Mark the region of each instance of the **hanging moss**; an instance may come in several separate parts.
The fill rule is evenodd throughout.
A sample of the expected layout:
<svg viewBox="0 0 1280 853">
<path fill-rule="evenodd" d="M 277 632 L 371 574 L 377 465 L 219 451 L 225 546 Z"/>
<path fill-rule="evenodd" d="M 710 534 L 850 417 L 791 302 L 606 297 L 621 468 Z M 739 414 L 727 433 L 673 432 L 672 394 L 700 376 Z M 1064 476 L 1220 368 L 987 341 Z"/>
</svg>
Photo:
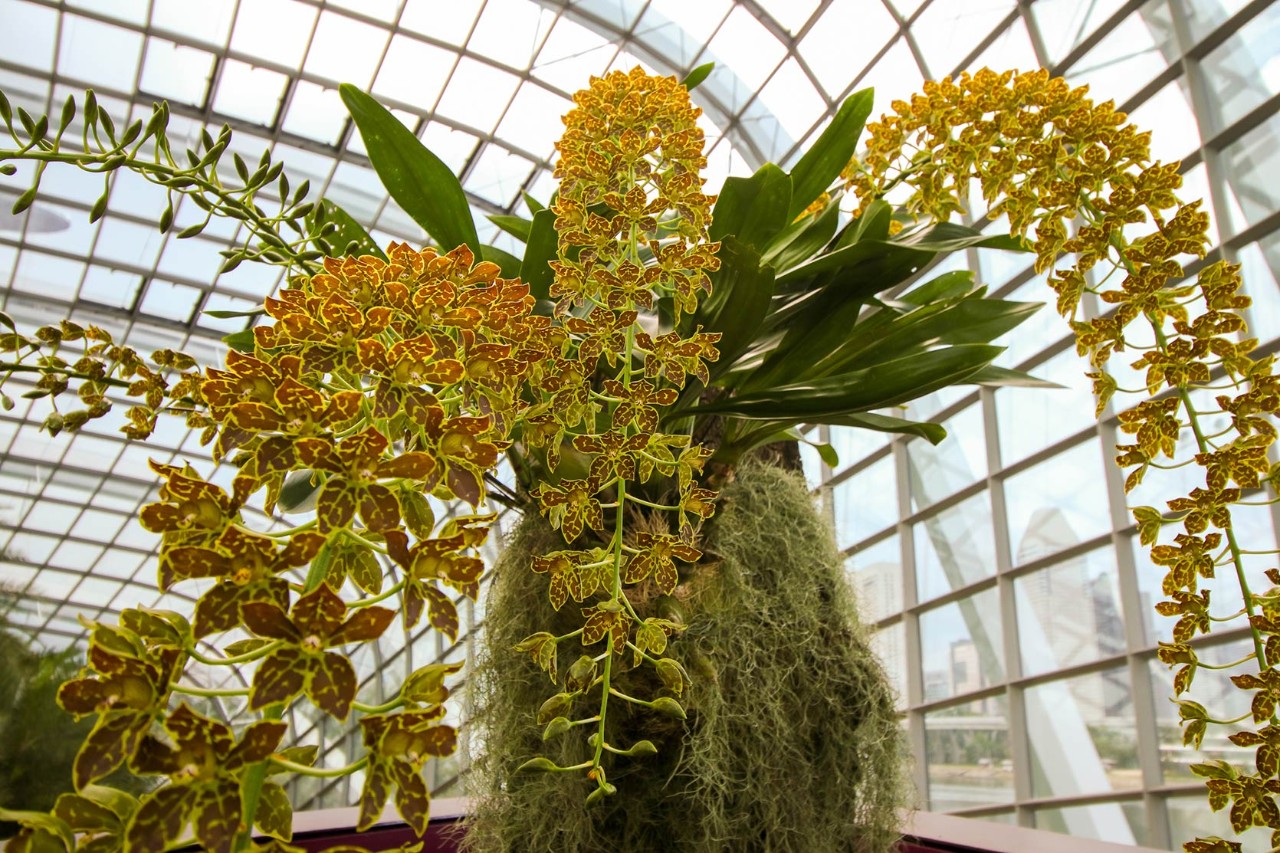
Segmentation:
<svg viewBox="0 0 1280 853">
<path fill-rule="evenodd" d="M 486 613 L 484 648 L 472 672 L 474 762 L 469 784 L 476 803 L 463 848 L 474 853 L 513 853 L 527 851 L 794 851 L 804 853 L 889 850 L 897 836 L 895 809 L 907 801 L 901 735 L 886 677 L 869 650 L 832 537 L 799 478 L 773 467 L 745 466 L 723 491 L 723 504 L 706 542 L 710 563 L 690 573 L 674 598 L 647 602 L 656 612 L 678 610 L 689 627 L 668 649 L 691 673 L 695 684 L 684 698 L 689 720 L 683 722 L 618 702 L 611 704 L 609 741 L 624 748 L 642 737 L 655 741 L 660 753 L 646 759 L 620 758 L 607 770 L 619 793 L 589 810 L 583 804 L 591 784 L 579 773 L 512 773 L 525 759 L 541 753 L 566 766 L 589 757 L 582 728 L 544 743 L 533 713 L 555 690 L 529 657 L 512 652 L 512 645 L 537 630 L 568 633 L 581 622 L 570 602 L 557 619 L 546 602 L 546 578 L 528 571 L 531 556 L 564 546 L 538 519 L 526 519 L 515 532 L 498 566 Z M 650 697 L 660 692 L 646 667 L 624 674 L 623 691 Z M 559 650 L 561 673 L 583 652 L 574 642 Z"/>
</svg>

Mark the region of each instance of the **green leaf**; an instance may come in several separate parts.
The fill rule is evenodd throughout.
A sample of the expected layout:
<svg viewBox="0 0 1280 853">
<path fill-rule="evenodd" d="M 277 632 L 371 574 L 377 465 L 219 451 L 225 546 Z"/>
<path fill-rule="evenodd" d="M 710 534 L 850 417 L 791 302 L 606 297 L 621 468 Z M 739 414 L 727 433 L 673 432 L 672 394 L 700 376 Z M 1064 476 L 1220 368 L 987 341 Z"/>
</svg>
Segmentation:
<svg viewBox="0 0 1280 853">
<path fill-rule="evenodd" d="M 755 419 L 783 419 L 793 422 L 818 419 L 827 416 L 861 412 L 904 403 L 941 388 L 963 381 L 991 362 L 1004 349 L 996 346 L 971 344 L 914 354 L 867 368 L 811 381 L 779 386 L 686 408 L 683 413 L 720 413 Z"/>
<path fill-rule="evenodd" d="M 313 482 L 314 472 L 308 469 L 290 473 L 281 487 L 277 500 L 277 508 L 283 513 L 295 513 L 308 512 L 314 510 L 321 484 Z"/>
<path fill-rule="evenodd" d="M 521 196 L 525 202 L 531 214 L 535 215 L 547 206 L 541 203 L 526 191 L 521 190 Z"/>
<path fill-rule="evenodd" d="M 938 222 L 917 230 L 904 231 L 892 237 L 889 242 L 898 245 L 919 248 L 934 252 L 950 252 L 971 247 L 1000 249 L 1016 251 L 1031 251 L 1031 245 L 1023 240 L 1005 235 L 985 235 L 974 229 L 957 223 L 945 222 Z"/>
<path fill-rule="evenodd" d="M 875 413 L 867 412 L 832 416 L 819 419 L 815 422 L 836 426 L 845 426 L 883 432 L 911 435 L 923 438 L 936 446 L 946 437 L 947 432 L 939 423 L 921 422 Z"/>
<path fill-rule="evenodd" d="M 762 248 L 792 220 L 788 213 L 792 192 L 791 179 L 774 164 L 766 163 L 749 178 L 732 177 L 726 180 L 714 208 L 712 225 L 709 230 L 711 240 L 718 241 L 732 234 L 742 243 Z"/>
<path fill-rule="evenodd" d="M 1030 388 L 1061 389 L 1065 387 L 1061 384 L 1039 378 L 1025 372 L 1001 367 L 994 365 L 989 365 L 967 380 L 968 383 L 994 387 L 1017 387 Z"/>
<path fill-rule="evenodd" d="M 777 270 L 786 271 L 811 258 L 829 242 L 835 233 L 839 219 L 839 204 L 833 201 L 817 216 L 798 219 L 774 237 L 767 246 L 762 258 L 763 263 L 769 264 Z"/>
<path fill-rule="evenodd" d="M 364 227 L 339 205 L 327 199 L 322 199 L 306 218 L 309 224 L 313 224 L 320 207 L 323 206 L 322 220 L 326 223 L 337 224 L 337 229 L 327 233 L 324 239 L 335 252 L 344 256 L 349 248 L 354 242 L 357 255 L 372 255 L 384 261 L 389 259 Z"/>
<path fill-rule="evenodd" d="M 681 85 L 685 87 L 687 91 L 691 91 L 695 88 L 707 78 L 714 68 L 715 62 L 708 62 L 692 69 L 686 77 L 681 81 Z"/>
<path fill-rule="evenodd" d="M 754 339 L 769 309 L 773 293 L 773 271 L 769 266 L 761 267 L 759 253 L 752 247 L 741 243 L 733 236 L 723 238 L 718 256 L 722 265 L 714 275 L 712 293 L 700 302 L 696 311 L 685 324 L 689 333 L 699 324 L 708 332 L 719 332 L 722 336 L 718 344 L 720 359 L 710 367 L 713 379 L 726 371 Z"/>
<path fill-rule="evenodd" d="M 292 833 L 292 807 L 287 794 L 280 785 L 269 781 L 263 783 L 260 793 L 258 806 L 253 823 L 265 834 L 283 841 L 290 841 Z"/>
<path fill-rule="evenodd" d="M 226 335 L 222 338 L 222 342 L 232 349 L 244 353 L 253 354 L 256 344 L 256 340 L 251 329 L 247 329 Z"/>
<path fill-rule="evenodd" d="M 871 239 L 865 239 L 824 254 L 807 263 L 792 269 L 778 279 L 780 285 L 793 286 L 815 277 L 820 273 L 839 272 L 847 279 L 857 279 L 861 285 L 857 289 L 865 295 L 882 291 L 904 280 L 931 261 L 935 253 L 931 248 Z"/>
<path fill-rule="evenodd" d="M 265 315 L 265 309 L 255 309 L 248 311 L 216 310 L 209 310 L 202 313 L 206 316 L 221 319 L 229 319 L 243 317 L 255 317 Z"/>
<path fill-rule="evenodd" d="M 849 223 L 837 239 L 835 247 L 839 248 L 865 240 L 887 240 L 890 235 L 890 228 L 894 219 L 892 206 L 880 198 L 871 203 L 861 216 Z"/>
<path fill-rule="evenodd" d="M 487 215 L 488 219 L 502 230 L 524 243 L 528 242 L 530 230 L 532 224 L 531 220 L 519 216 L 500 214 Z"/>
<path fill-rule="evenodd" d="M 530 286 L 530 292 L 540 301 L 550 300 L 549 291 L 555 274 L 548 264 L 557 257 L 558 247 L 558 236 L 553 225 L 557 216 L 549 209 L 543 209 L 534 214 L 529 237 L 520 270 L 520 279 Z"/>
<path fill-rule="evenodd" d="M 908 291 L 898 298 L 900 302 L 911 305 L 922 306 L 932 303 L 962 297 L 974 289 L 974 272 L 967 270 L 959 270 L 941 274 L 928 281 Z"/>
<path fill-rule="evenodd" d="M 839 466 L 839 457 L 838 453 L 832 445 L 828 443 L 819 443 L 808 441 L 804 442 L 813 447 L 817 452 L 822 461 L 830 468 L 834 469 Z"/>
<path fill-rule="evenodd" d="M 791 172 L 792 194 L 788 216 L 788 222 L 793 219 L 830 187 L 853 156 L 861 133 L 872 108 L 874 89 L 868 88 L 850 95 L 843 103 L 832 121 L 814 144 L 801 158 Z"/>
<path fill-rule="evenodd" d="M 495 246 L 486 245 L 481 247 L 480 259 L 498 264 L 503 278 L 519 278 L 521 273 L 521 259 Z"/>
<path fill-rule="evenodd" d="M 389 194 L 427 233 L 443 250 L 448 251 L 466 243 L 476 257 L 481 257 L 482 253 L 466 195 L 459 181 L 442 161 L 431 152 L 391 113 L 369 95 L 350 84 L 342 84 L 338 91 L 360 131 L 372 164 Z"/>
</svg>

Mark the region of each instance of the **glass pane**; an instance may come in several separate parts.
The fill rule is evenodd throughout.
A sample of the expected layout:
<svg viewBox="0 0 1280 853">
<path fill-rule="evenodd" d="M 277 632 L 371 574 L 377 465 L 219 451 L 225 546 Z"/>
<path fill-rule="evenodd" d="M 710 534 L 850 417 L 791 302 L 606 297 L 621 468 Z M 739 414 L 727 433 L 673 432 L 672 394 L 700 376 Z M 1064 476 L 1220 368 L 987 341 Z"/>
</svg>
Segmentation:
<svg viewBox="0 0 1280 853">
<path fill-rule="evenodd" d="M 335 144 L 346 125 L 348 114 L 336 89 L 328 88 L 300 79 L 296 84 L 283 123 L 283 128 L 286 132 L 303 136 L 327 144 Z"/>
<path fill-rule="evenodd" d="M 1104 479 L 1102 448 L 1094 441 L 1086 441 L 1046 461 L 1010 478 L 1004 483 L 1011 551 L 1014 565 L 1022 565 L 1086 541 L 1111 529 L 1109 504 Z"/>
<path fill-rule="evenodd" d="M 924 76 L 905 38 L 899 37 L 886 53 L 871 67 L 857 84 L 857 88 L 875 87 L 875 101 L 872 113 L 873 118 L 891 111 L 891 105 L 894 100 L 906 98 L 920 90 Z"/>
<path fill-rule="evenodd" d="M 200 106 L 204 103 L 213 66 L 214 58 L 211 53 L 188 46 L 179 45 L 165 39 L 149 37 L 140 82 L 140 89 L 161 98 Z"/>
<path fill-rule="evenodd" d="M 1280 87 L 1280 75 L 1275 71 L 1280 64 L 1280 6 L 1272 5 L 1247 23 L 1202 60 L 1201 66 L 1210 90 L 1207 97 L 1210 130 L 1222 130 L 1274 95 Z"/>
<path fill-rule="evenodd" d="M 998 591 L 989 589 L 959 601 L 922 613 L 919 620 L 921 639 L 924 701 L 932 702 L 985 688 L 1004 680 L 1004 663 Z"/>
<path fill-rule="evenodd" d="M 991 33 L 1015 6 L 1014 0 L 986 0 L 978 4 L 970 0 L 933 0 L 912 26 L 912 31 L 919 44 L 932 78 L 937 79 L 953 73 L 980 42 Z"/>
<path fill-rule="evenodd" d="M 929 713 L 924 716 L 928 781 L 928 807 L 932 812 L 1012 802 L 1014 798 L 1012 761 L 1009 747 L 1007 701 L 1002 695 Z"/>
<path fill-rule="evenodd" d="M 1084 375 L 1087 369 L 1085 362 L 1076 354 L 1073 346 L 1028 371 L 1038 378 L 1065 386 L 1060 388 L 1028 388 L 1014 387 L 998 389 L 995 394 L 1002 463 L 1009 466 L 1046 447 L 1094 425 L 1095 402 L 1090 380 Z M 1043 322 L 1054 338 L 1064 327 L 1059 318 L 1053 315 L 1051 307 L 1046 307 L 1041 313 L 1049 315 L 1039 321 L 1030 321 L 1038 327 Z"/>
<path fill-rule="evenodd" d="M 1182 159 L 1200 145 L 1201 137 L 1199 123 L 1192 111 L 1185 77 L 1181 77 L 1161 89 L 1130 114 L 1130 119 L 1139 128 L 1152 131 L 1150 148 L 1153 159 L 1168 162 Z M 1188 198 L 1196 197 L 1184 192 L 1181 197 Z"/>
<path fill-rule="evenodd" d="M 1238 259 L 1242 266 L 1242 275 L 1246 284 L 1246 291 L 1254 300 L 1249 312 L 1250 334 L 1258 336 L 1264 343 L 1280 334 L 1280 232 L 1274 232 L 1266 237 L 1246 247 L 1239 252 Z"/>
<path fill-rule="evenodd" d="M 1016 579 L 1014 583 L 1021 661 L 1024 676 L 1046 673 L 1122 653 L 1126 648 L 1114 550 L 1109 546 L 1061 562 Z"/>
<path fill-rule="evenodd" d="M 464 184 L 466 189 L 504 208 L 510 205 L 512 201 L 532 172 L 534 164 L 526 158 L 511 153 L 496 145 L 487 144 L 470 171 Z"/>
<path fill-rule="evenodd" d="M 442 91 L 456 58 L 449 52 L 401 34 L 393 36 L 372 89 L 373 94 L 427 107 L 434 104 Z"/>
<path fill-rule="evenodd" d="M 974 404 L 941 423 L 948 435 L 940 444 L 935 446 L 922 439 L 914 439 L 906 443 L 909 479 L 913 510 L 920 510 L 987 475 L 987 468 L 982 406 Z"/>
<path fill-rule="evenodd" d="M 856 551 L 845 560 L 845 567 L 851 574 L 861 614 L 866 621 L 875 622 L 901 611 L 903 607 L 903 575 L 899 537 L 894 535 Z"/>
<path fill-rule="evenodd" d="M 983 492 L 916 524 L 913 528 L 918 601 L 926 601 L 995 574 L 997 570 L 989 493 Z"/>
<path fill-rule="evenodd" d="M 1127 667 L 1118 667 L 1036 686 L 1025 690 L 1028 738 L 1032 762 L 1032 793 L 1036 796 L 1062 796 L 1137 789 L 1141 788 L 1141 774 L 1138 764 L 1136 727 Z"/>
<path fill-rule="evenodd" d="M 786 48 L 746 9 L 738 7 L 729 14 L 708 45 L 707 52 L 721 64 L 725 72 L 720 77 L 721 82 L 735 87 L 742 87 L 746 93 L 755 94 L 782 59 Z M 735 103 L 745 102 L 745 98 L 735 95 L 730 98 Z"/>
<path fill-rule="evenodd" d="M 264 125 L 270 125 L 274 123 L 286 82 L 286 76 L 271 70 L 228 59 L 223 66 L 213 104 L 214 110 L 225 115 Z"/>
<path fill-rule="evenodd" d="M 48 71 L 53 62 L 55 41 L 57 29 L 57 11 L 22 0 L 0 0 L 0 17 L 5 21 L 9 37 L 6 41 L 5 59 L 38 70 Z"/>
<path fill-rule="evenodd" d="M 898 521 L 897 488 L 893 456 L 888 456 L 840 483 L 832 490 L 835 512 L 835 528 L 838 547 L 843 549 Z"/>
<path fill-rule="evenodd" d="M 832 3 L 809 31 L 800 45 L 800 53 L 830 98 L 839 97 L 865 65 L 897 32 L 897 25 L 892 16 L 881 3 Z M 877 91 L 876 108 L 886 109 L 888 104 Z"/>
<path fill-rule="evenodd" d="M 136 31 L 72 15 L 64 15 L 62 19 L 61 36 L 58 54 L 58 70 L 61 75 L 76 80 L 93 81 L 96 86 L 124 92 L 133 92 L 143 44 L 143 36 Z"/>
<path fill-rule="evenodd" d="M 1224 151 L 1223 162 L 1226 174 L 1229 199 L 1233 204 L 1230 217 L 1232 231 L 1238 232 L 1260 221 L 1280 207 L 1280 143 L 1280 116 L 1273 116 L 1265 123 L 1251 131 Z"/>
<path fill-rule="evenodd" d="M 506 108 L 520 81 L 513 75 L 476 61 L 464 58 L 459 62 L 439 103 L 438 109 L 440 113 L 469 127 L 486 133 L 492 131 Z M 483 93 L 483 97 L 476 97 L 476 93 Z"/>
<path fill-rule="evenodd" d="M 515 68 L 527 68 L 535 50 L 541 43 L 549 25 L 554 18 L 551 12 L 528 0 L 486 0 L 485 6 L 467 43 L 468 49 Z"/>
<path fill-rule="evenodd" d="M 853 465 L 889 443 L 893 438 L 892 434 L 872 430 L 847 427 L 831 426 L 829 432 L 831 445 L 838 455 L 840 469 Z"/>
<path fill-rule="evenodd" d="M 969 69 L 975 71 L 984 67 L 988 67 L 999 70 L 1007 68 L 1030 69 L 1038 67 L 1040 63 L 1035 54 L 1024 20 L 1019 17 L 970 64 Z"/>
<path fill-rule="evenodd" d="M 1141 801 L 1119 803 L 1102 803 L 1085 806 L 1041 809 L 1034 811 L 1034 821 L 1036 828 L 1081 837 L 1123 844 L 1146 844 L 1146 822 L 1145 809 Z"/>
<path fill-rule="evenodd" d="M 255 3 L 240 3 L 230 42 L 231 50 L 251 55 L 269 57 L 276 63 L 296 67 L 301 63 L 317 16 L 317 8 L 295 0 L 255 0 Z"/>
<path fill-rule="evenodd" d="M 1123 0 L 1095 0 L 1089 3 L 1081 3 L 1076 0 L 1039 0 L 1031 6 L 1036 27 L 1047 52 L 1049 61 L 1053 63 L 1059 62 L 1077 45 L 1090 35 L 1123 5 Z"/>
<path fill-rule="evenodd" d="M 550 156 L 563 129 L 560 118 L 572 108 L 571 102 L 532 82 L 522 84 L 497 130 L 497 135 L 518 145 L 521 149 L 540 156 Z"/>
<path fill-rule="evenodd" d="M 1097 101 L 1111 99 L 1121 104 L 1166 69 L 1171 59 L 1176 58 L 1178 51 L 1171 41 L 1172 33 L 1163 29 L 1154 29 L 1143 15 L 1133 15 L 1123 19 L 1120 24 L 1068 70 L 1066 77 L 1073 86 L 1090 85 L 1090 96 Z M 1164 6 L 1162 0 L 1147 7 Z"/>
<path fill-rule="evenodd" d="M 879 630 L 871 637 L 870 644 L 873 651 L 881 662 L 884 668 L 897 697 L 896 708 L 906 708 L 907 676 L 906 639 L 905 625 L 899 622 Z"/>
</svg>

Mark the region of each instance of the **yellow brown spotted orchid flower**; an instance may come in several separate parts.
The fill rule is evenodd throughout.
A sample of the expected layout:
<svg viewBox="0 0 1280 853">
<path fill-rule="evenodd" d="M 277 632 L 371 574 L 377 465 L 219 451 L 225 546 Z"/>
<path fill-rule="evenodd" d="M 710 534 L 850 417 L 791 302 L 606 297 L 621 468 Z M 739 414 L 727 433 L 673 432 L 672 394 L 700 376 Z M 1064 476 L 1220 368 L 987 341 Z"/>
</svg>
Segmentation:
<svg viewBox="0 0 1280 853">
<path fill-rule="evenodd" d="M 1107 364 L 1131 352 L 1129 367 L 1143 377 L 1144 387 L 1127 390 L 1154 396 L 1119 414 L 1120 431 L 1130 443 L 1117 445 L 1117 462 L 1130 471 L 1124 488 L 1131 491 L 1152 471 L 1194 463 L 1204 473 L 1204 483 L 1166 501 L 1165 508 L 1134 507 L 1141 544 L 1151 547 L 1151 562 L 1167 568 L 1158 612 L 1178 619 L 1172 643 L 1160 643 L 1159 659 L 1175 669 L 1174 688 L 1186 745 L 1198 748 L 1210 726 L 1236 728 L 1241 721 L 1220 720 L 1201 704 L 1185 697 L 1200 665 L 1193 639 L 1239 621 L 1252 641 L 1252 652 L 1229 667 L 1235 687 L 1251 693 L 1254 726 L 1229 735 L 1236 745 L 1257 747 L 1255 767 L 1239 767 L 1220 760 L 1191 765 L 1205 779 L 1211 809 L 1227 809 L 1235 833 L 1262 825 L 1280 841 L 1280 767 L 1271 745 L 1280 665 L 1280 626 L 1268 611 L 1280 592 L 1280 570 L 1257 573 L 1246 566 L 1232 521 L 1232 509 L 1258 489 L 1274 503 L 1274 469 L 1266 454 L 1277 438 L 1275 419 L 1280 410 L 1273 356 L 1258 356 L 1240 310 L 1248 307 L 1237 266 L 1220 261 L 1203 265 L 1189 282 L 1183 265 L 1200 259 L 1209 245 L 1208 218 L 1197 201 L 1183 204 L 1174 193 L 1182 183 L 1178 164 L 1151 161 L 1148 133 L 1140 131 L 1109 101 L 1100 103 L 1044 71 L 1021 74 L 984 71 L 924 84 L 924 90 L 872 125 L 865 155 L 851 163 L 845 174 L 865 209 L 894 183 L 907 187 L 907 212 L 941 219 L 964 209 L 970 181 L 977 181 L 991 218 L 1007 216 L 1011 234 L 1033 236 L 1037 271 L 1048 272 L 1059 312 L 1070 320 L 1080 354 L 1087 355 L 1101 416 L 1120 386 Z M 1217 613 L 1200 581 L 1224 572 L 1235 576 L 1245 607 L 1235 616 Z M 1239 842 L 1200 837 L 1184 845 L 1189 852 L 1239 850 Z M 1080 317 L 1086 293 L 1099 299 L 1101 316 Z M 1217 415 L 1230 415 L 1230 427 L 1211 434 L 1206 424 Z M 1179 452 L 1181 439 L 1192 442 L 1192 453 Z"/>
</svg>

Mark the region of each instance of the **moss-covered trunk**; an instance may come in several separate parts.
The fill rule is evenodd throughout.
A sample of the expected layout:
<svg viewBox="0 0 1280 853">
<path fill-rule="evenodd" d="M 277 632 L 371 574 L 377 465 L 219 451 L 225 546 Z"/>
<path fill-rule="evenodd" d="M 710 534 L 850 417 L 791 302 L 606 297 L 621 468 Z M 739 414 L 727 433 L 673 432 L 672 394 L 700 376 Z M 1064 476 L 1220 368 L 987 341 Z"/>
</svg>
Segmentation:
<svg viewBox="0 0 1280 853">
<path fill-rule="evenodd" d="M 689 720 L 682 722 L 644 710 L 610 711 L 618 744 L 648 737 L 660 750 L 650 758 L 621 758 L 607 769 L 619 794 L 588 810 L 582 804 L 592 785 L 580 774 L 512 773 L 526 758 L 543 753 L 566 766 L 588 756 L 580 729 L 543 744 L 534 711 L 554 689 L 529 657 L 512 652 L 513 644 L 539 630 L 567 633 L 581 624 L 572 602 L 554 616 L 546 598 L 546 577 L 529 572 L 530 556 L 564 547 L 538 519 L 527 519 L 517 530 L 498 566 L 486 613 L 483 654 L 472 672 L 474 769 L 469 778 L 476 805 L 465 848 L 476 853 L 623 851 L 792 851 L 804 853 L 888 850 L 896 837 L 894 809 L 905 802 L 904 752 L 890 688 L 867 643 L 833 540 L 800 479 L 773 467 L 746 465 L 723 491 L 723 504 L 705 542 L 708 561 L 683 582 L 675 598 L 648 602 L 653 609 L 678 610 L 689 629 L 674 639 L 668 652 L 683 663 L 695 682 L 684 698 Z M 624 692 L 655 696 L 659 684 L 624 686 Z M 571 664 L 580 650 L 562 648 L 561 673 Z M 652 678 L 648 667 L 625 674 L 624 678 Z"/>
</svg>

